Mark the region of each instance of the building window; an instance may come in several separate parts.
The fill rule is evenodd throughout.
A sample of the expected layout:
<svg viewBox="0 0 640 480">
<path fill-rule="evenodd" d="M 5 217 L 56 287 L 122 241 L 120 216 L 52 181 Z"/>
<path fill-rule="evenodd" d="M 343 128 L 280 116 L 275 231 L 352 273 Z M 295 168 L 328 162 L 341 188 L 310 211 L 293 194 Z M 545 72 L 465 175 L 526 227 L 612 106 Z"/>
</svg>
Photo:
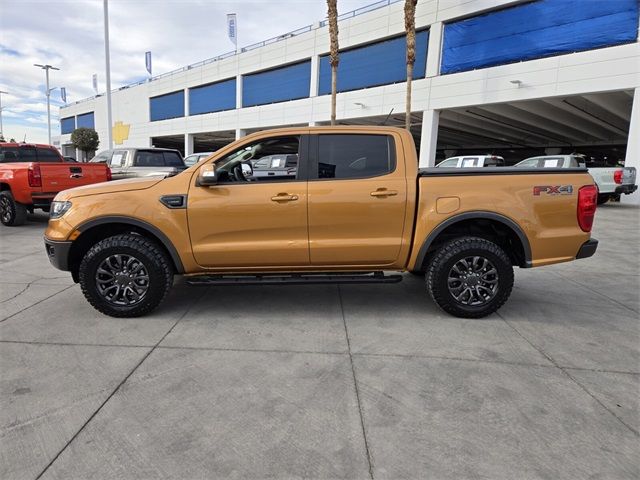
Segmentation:
<svg viewBox="0 0 640 480">
<path fill-rule="evenodd" d="M 235 109 L 236 105 L 236 78 L 228 80 L 195 87 L 189 89 L 189 115 L 195 115 Z"/>
<path fill-rule="evenodd" d="M 541 0 L 446 24 L 444 28 L 444 38 L 441 73 L 445 74 L 481 68 L 621 44 L 635 42 L 638 36 L 638 0 L 618 0 L 573 2 L 565 0 Z"/>
<path fill-rule="evenodd" d="M 68 134 L 72 133 L 75 129 L 75 117 L 71 116 L 73 117 L 68 117 L 60 119 L 61 129 L 61 134 Z"/>
<path fill-rule="evenodd" d="M 86 128 L 95 129 L 94 118 L 94 112 L 91 112 L 80 115 L 77 116 L 77 128 L 81 128 L 82 127 Z"/>
<path fill-rule="evenodd" d="M 304 62 L 243 76 L 242 105 L 244 107 L 274 103 L 309 97 L 311 74 L 311 61 Z"/>
<path fill-rule="evenodd" d="M 183 117 L 184 115 L 184 90 L 150 98 L 150 120 L 155 121 Z"/>
<path fill-rule="evenodd" d="M 340 62 L 338 66 L 337 87 L 337 92 L 343 92 L 406 81 L 406 35 L 345 50 L 340 52 Z M 425 77 L 428 39 L 428 31 L 424 30 L 416 33 L 416 61 L 414 65 L 413 79 Z M 329 55 L 320 56 L 319 95 L 331 94 L 331 67 L 329 61 Z"/>
</svg>

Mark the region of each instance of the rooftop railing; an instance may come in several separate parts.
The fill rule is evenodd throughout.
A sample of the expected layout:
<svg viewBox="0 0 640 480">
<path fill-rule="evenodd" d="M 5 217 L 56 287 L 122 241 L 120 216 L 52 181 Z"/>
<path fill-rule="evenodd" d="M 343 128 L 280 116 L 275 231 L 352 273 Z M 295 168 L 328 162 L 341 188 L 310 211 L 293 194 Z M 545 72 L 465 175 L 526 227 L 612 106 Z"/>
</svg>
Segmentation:
<svg viewBox="0 0 640 480">
<path fill-rule="evenodd" d="M 298 35 L 309 32 L 315 29 L 324 27 L 328 25 L 328 18 L 315 25 L 308 25 L 272 38 L 240 48 L 240 49 L 232 51 L 182 67 L 165 73 L 140 80 L 112 90 L 112 93 L 153 81 L 168 77 L 199 67 L 232 57 L 241 53 L 250 51 L 291 38 Z M 337 16 L 339 21 L 351 18 L 400 2 L 402 0 L 381 0 L 374 3 Z M 89 101 L 102 96 L 104 94 L 99 94 L 66 104 L 65 103 L 64 107 L 75 105 Z"/>
</svg>

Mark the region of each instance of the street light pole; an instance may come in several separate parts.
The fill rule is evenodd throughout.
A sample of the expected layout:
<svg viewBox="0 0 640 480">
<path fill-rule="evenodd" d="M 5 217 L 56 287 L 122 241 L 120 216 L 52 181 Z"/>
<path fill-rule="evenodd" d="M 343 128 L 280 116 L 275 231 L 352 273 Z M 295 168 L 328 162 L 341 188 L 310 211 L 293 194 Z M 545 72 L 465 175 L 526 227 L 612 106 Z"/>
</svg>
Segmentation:
<svg viewBox="0 0 640 480">
<path fill-rule="evenodd" d="M 48 135 L 48 144 L 51 145 L 51 130 L 50 109 L 50 96 L 51 90 L 49 86 L 49 69 L 56 70 L 61 70 L 48 64 L 47 65 L 35 64 L 33 65 L 45 70 L 46 76 L 46 87 L 47 109 L 47 113 Z"/>
<path fill-rule="evenodd" d="M 105 47 L 105 56 L 106 78 L 107 114 L 107 119 L 108 123 L 107 127 L 108 145 L 109 150 L 113 148 L 112 131 L 112 115 L 111 92 L 110 69 L 109 35 L 108 1 L 109 0 L 103 0 L 104 10 L 104 25 Z"/>
<path fill-rule="evenodd" d="M 1 98 L 2 94 L 8 94 L 8 92 L 4 91 L 0 91 L 0 137 L 4 139 L 4 133 L 2 119 L 2 107 Z"/>
</svg>

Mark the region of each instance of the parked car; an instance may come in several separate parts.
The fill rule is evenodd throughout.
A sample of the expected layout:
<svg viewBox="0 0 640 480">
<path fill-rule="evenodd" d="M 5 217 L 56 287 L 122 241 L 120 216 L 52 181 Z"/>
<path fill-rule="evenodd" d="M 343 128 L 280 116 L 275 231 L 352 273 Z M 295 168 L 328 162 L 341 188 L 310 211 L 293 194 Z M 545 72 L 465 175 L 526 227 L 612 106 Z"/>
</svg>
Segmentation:
<svg viewBox="0 0 640 480">
<path fill-rule="evenodd" d="M 601 167 L 592 166 L 587 169 L 594 179 L 598 188 L 598 204 L 603 204 L 613 198 L 618 197 L 622 194 L 631 194 L 637 190 L 636 179 L 636 167 L 609 167 L 605 166 Z M 571 154 L 569 155 L 539 156 L 526 159 L 516 164 L 516 167 L 557 168 L 570 168 L 583 167 L 587 164 L 584 156 L 577 154 Z"/>
<path fill-rule="evenodd" d="M 281 154 L 279 155 L 268 155 L 255 160 L 251 160 L 252 170 L 252 179 L 257 180 L 265 178 L 275 179 L 280 178 L 295 177 L 297 173 L 298 161 L 298 154 Z"/>
<path fill-rule="evenodd" d="M 142 316 L 158 306 L 170 290 L 174 274 L 188 274 L 187 284 L 200 285 L 315 283 L 390 283 L 402 280 L 403 276 L 383 272 L 426 271 L 426 286 L 433 300 L 446 312 L 460 317 L 479 318 L 494 312 L 508 300 L 514 282 L 513 266 L 529 268 L 593 256 L 598 243 L 590 234 L 595 213 L 597 190 L 586 170 L 559 169 L 471 168 L 452 177 L 449 170 L 437 168 L 419 170 L 414 141 L 408 130 L 390 127 L 344 127 L 291 128 L 262 131 L 243 137 L 182 174 L 166 179 L 148 178 L 68 190 L 59 194 L 45 235 L 46 251 L 53 266 L 70 272 L 89 302 L 99 311 L 115 317 Z M 241 170 L 258 155 L 288 154 L 297 150 L 299 164 L 296 176 L 250 182 Z"/>
<path fill-rule="evenodd" d="M 187 168 L 178 150 L 150 147 L 145 148 L 120 148 L 101 152 L 92 159 L 89 163 L 105 163 L 110 166 L 114 180 L 137 177 L 161 176 L 166 177 L 176 175 Z"/>
<path fill-rule="evenodd" d="M 25 223 L 28 211 L 32 213 L 35 209 L 41 209 L 48 213 L 53 197 L 59 192 L 65 189 L 111 180 L 111 173 L 107 165 L 72 164 L 65 162 L 59 151 L 53 146 L 40 144 L 12 143 L 0 143 L 0 222 L 7 226 L 17 226 Z"/>
<path fill-rule="evenodd" d="M 503 157 L 491 155 L 484 155 L 476 156 L 470 155 L 472 156 L 464 156 L 450 157 L 439 163 L 436 167 L 443 168 L 468 168 L 489 167 L 504 166 L 505 163 Z"/>
<path fill-rule="evenodd" d="M 185 156 L 184 162 L 187 167 L 190 167 L 195 164 L 205 159 L 215 152 L 201 152 L 197 153 L 191 154 L 186 157 Z"/>
</svg>

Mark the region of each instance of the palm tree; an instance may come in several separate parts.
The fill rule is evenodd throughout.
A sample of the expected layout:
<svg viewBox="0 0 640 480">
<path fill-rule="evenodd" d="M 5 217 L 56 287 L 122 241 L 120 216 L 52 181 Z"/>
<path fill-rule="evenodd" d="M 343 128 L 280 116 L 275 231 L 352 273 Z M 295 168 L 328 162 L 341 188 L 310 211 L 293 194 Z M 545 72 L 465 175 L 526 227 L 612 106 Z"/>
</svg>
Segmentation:
<svg viewBox="0 0 640 480">
<path fill-rule="evenodd" d="M 411 92 L 413 72 L 415 61 L 415 47 L 416 43 L 415 26 L 415 14 L 417 2 L 419 0 L 405 0 L 404 12 L 405 18 L 406 42 L 406 71 L 407 75 L 406 84 L 406 103 L 405 126 L 406 130 L 410 130 L 411 122 Z"/>
<path fill-rule="evenodd" d="M 336 105 L 337 83 L 337 70 L 339 62 L 338 24 L 337 0 L 327 0 L 328 10 L 328 14 L 330 41 L 330 50 L 331 80 L 331 125 L 336 125 Z"/>
</svg>

